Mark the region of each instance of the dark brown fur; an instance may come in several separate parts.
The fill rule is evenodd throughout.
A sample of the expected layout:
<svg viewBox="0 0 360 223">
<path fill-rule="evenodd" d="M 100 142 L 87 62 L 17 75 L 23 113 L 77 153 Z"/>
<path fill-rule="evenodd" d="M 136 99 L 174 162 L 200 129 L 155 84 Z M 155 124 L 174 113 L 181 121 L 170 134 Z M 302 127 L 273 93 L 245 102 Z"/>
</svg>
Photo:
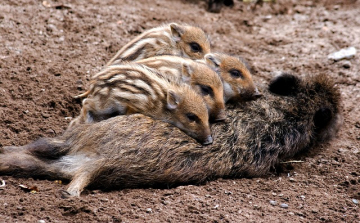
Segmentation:
<svg viewBox="0 0 360 223">
<path fill-rule="evenodd" d="M 233 0 L 208 0 L 208 9 L 207 9 L 209 12 L 218 13 L 220 12 L 222 7 L 225 6 L 232 7 L 234 4 Z"/>
<path fill-rule="evenodd" d="M 311 148 L 318 143 L 330 140 L 338 130 L 342 122 L 340 94 L 330 79 L 323 75 L 311 77 L 304 81 L 292 75 L 285 74 L 272 81 L 267 90 L 263 89 L 264 96 L 258 100 L 249 102 L 236 109 L 228 111 L 229 123 L 218 123 L 213 126 L 214 144 L 204 147 L 178 129 L 160 121 L 155 121 L 143 115 L 120 116 L 90 125 L 80 125 L 56 138 L 50 139 L 41 139 L 23 147 L 6 147 L 1 150 L 0 159 L 0 175 L 28 176 L 42 176 L 58 179 L 72 180 L 66 192 L 72 196 L 79 196 L 84 187 L 92 185 L 102 188 L 116 188 L 163 185 L 168 186 L 191 183 L 201 183 L 221 177 L 251 177 L 265 175 L 279 160 L 291 157 L 295 154 Z"/>
</svg>

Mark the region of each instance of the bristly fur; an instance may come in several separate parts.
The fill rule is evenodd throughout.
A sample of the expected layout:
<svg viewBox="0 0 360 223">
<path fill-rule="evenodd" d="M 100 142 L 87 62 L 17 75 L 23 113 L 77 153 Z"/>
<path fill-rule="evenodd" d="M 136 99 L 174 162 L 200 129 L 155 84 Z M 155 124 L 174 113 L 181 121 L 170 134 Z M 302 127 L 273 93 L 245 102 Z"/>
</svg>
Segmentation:
<svg viewBox="0 0 360 223">
<path fill-rule="evenodd" d="M 181 81 L 191 86 L 204 100 L 208 108 L 210 117 L 211 120 L 222 121 L 226 118 L 225 111 L 223 84 L 220 76 L 209 65 L 191 60 L 191 59 L 170 55 L 164 55 L 162 56 L 157 56 L 135 61 L 138 63 L 149 67 L 162 73 L 165 78 L 171 81 Z"/>
<path fill-rule="evenodd" d="M 137 113 L 141 113 L 150 117 L 170 123 L 178 127 L 191 136 L 203 143 L 211 143 L 212 141 L 209 123 L 208 109 L 202 97 L 198 94 L 188 85 L 179 81 L 172 82 L 168 80 L 158 71 L 137 63 L 128 62 L 118 65 L 113 65 L 109 66 L 94 76 L 88 91 L 84 94 L 88 97 L 82 101 L 83 106 L 78 117 L 73 120 L 69 125 L 69 129 L 74 128 L 77 124 L 98 122 L 118 115 L 127 115 Z"/>
<path fill-rule="evenodd" d="M 257 100 L 246 103 L 233 110 L 228 110 L 229 122 L 225 123 L 218 123 L 213 126 L 214 143 L 210 146 L 202 147 L 191 138 L 166 123 L 155 121 L 142 115 L 121 116 L 91 125 L 80 125 L 59 137 L 36 142 L 20 148 L 4 148 L 0 156 L 0 175 L 8 174 L 27 177 L 44 175 L 46 177 L 71 179 L 67 192 L 71 196 L 79 196 L 84 187 L 92 185 L 102 188 L 116 188 L 165 185 L 171 186 L 181 184 L 197 184 L 221 177 L 248 177 L 261 176 L 267 173 L 271 167 L 282 159 L 289 158 L 322 142 L 326 142 L 335 136 L 342 122 L 342 112 L 340 94 L 339 90 L 329 78 L 324 75 L 309 77 L 304 80 L 289 74 L 284 74 L 274 79 L 269 85 L 267 89 L 263 89 L 264 96 Z M 296 91 L 285 94 L 277 94 L 278 88 L 287 87 Z M 289 83 L 285 80 L 296 78 L 297 81 L 291 81 L 295 86 L 282 86 L 277 83 Z M 41 150 L 41 155 L 34 151 Z"/>
<path fill-rule="evenodd" d="M 243 59 L 238 57 L 225 54 L 221 53 L 210 53 L 205 55 L 203 60 L 198 60 L 205 63 L 206 63 L 215 69 L 217 73 L 221 76 L 223 84 L 224 94 L 224 102 L 232 102 L 241 100 L 244 101 L 249 100 L 253 100 L 261 97 L 261 94 L 253 81 L 251 73 Z"/>
<path fill-rule="evenodd" d="M 210 41 L 208 37 L 201 28 L 185 24 L 170 23 L 170 24 L 163 25 L 152 29 L 147 30 L 122 47 L 116 54 L 107 64 L 107 66 L 125 61 L 134 61 L 158 55 L 174 55 L 187 57 L 193 59 L 201 59 L 205 54 L 210 52 Z M 198 44 L 196 48 L 191 47 L 194 43 Z"/>
</svg>

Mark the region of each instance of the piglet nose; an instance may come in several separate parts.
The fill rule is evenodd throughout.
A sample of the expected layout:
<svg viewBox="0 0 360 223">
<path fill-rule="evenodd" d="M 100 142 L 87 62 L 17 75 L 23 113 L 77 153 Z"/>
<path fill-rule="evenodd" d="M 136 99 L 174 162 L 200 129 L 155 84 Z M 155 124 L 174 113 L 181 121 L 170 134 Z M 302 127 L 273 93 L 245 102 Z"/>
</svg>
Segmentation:
<svg viewBox="0 0 360 223">
<path fill-rule="evenodd" d="M 255 99 L 257 99 L 263 96 L 258 90 L 257 88 L 253 94 L 252 98 Z"/>
<path fill-rule="evenodd" d="M 202 144 L 204 145 L 208 145 L 213 143 L 213 139 L 211 135 L 208 135 L 205 140 Z"/>
<path fill-rule="evenodd" d="M 263 96 L 262 94 L 258 92 L 259 93 L 254 93 L 253 96 L 254 99 L 257 99 Z"/>
<path fill-rule="evenodd" d="M 224 121 L 227 117 L 225 110 L 224 109 L 220 111 L 215 119 L 215 121 L 218 121 L 216 122 L 220 121 Z"/>
</svg>

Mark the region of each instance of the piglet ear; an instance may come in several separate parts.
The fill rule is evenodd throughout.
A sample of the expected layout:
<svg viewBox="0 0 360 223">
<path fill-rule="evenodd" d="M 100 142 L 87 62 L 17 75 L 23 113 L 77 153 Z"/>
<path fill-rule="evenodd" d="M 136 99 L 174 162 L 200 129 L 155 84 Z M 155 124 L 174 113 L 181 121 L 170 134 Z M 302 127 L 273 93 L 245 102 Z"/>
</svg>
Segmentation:
<svg viewBox="0 0 360 223">
<path fill-rule="evenodd" d="M 194 73 L 194 69 L 189 63 L 185 62 L 183 62 L 182 65 L 182 76 L 185 77 L 183 76 L 191 78 L 192 74 Z"/>
<path fill-rule="evenodd" d="M 173 38 L 175 42 L 179 42 L 181 39 L 181 38 L 185 31 L 184 28 L 179 25 L 175 23 L 171 23 L 170 26 L 172 38 Z"/>
<path fill-rule="evenodd" d="M 299 89 L 301 80 L 297 77 L 291 74 L 284 73 L 279 76 L 273 79 L 271 82 L 269 86 L 269 91 L 276 94 L 284 96 L 291 96 L 296 95 Z"/>
<path fill-rule="evenodd" d="M 204 57 L 207 64 L 212 67 L 216 68 L 220 66 L 221 62 L 220 58 L 215 54 L 211 53 L 209 53 L 204 56 Z"/>
<path fill-rule="evenodd" d="M 179 95 L 172 90 L 168 90 L 167 95 L 167 107 L 169 110 L 173 110 L 177 108 L 179 104 L 181 99 Z"/>
<path fill-rule="evenodd" d="M 191 83 L 191 77 L 183 75 L 182 74 L 181 80 L 182 82 L 187 84 L 190 85 Z"/>
</svg>

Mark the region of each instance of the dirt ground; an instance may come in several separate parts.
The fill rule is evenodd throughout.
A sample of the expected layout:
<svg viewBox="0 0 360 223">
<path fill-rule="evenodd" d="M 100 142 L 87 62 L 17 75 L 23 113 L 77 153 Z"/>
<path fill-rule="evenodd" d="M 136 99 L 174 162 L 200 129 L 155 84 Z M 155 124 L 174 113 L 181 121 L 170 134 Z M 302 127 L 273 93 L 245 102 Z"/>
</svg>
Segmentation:
<svg viewBox="0 0 360 223">
<path fill-rule="evenodd" d="M 259 84 L 268 82 L 278 71 L 287 71 L 301 75 L 325 73 L 335 80 L 342 91 L 345 121 L 339 136 L 318 153 L 300 157 L 300 163 L 283 164 L 280 169 L 263 178 L 247 179 L 219 179 L 203 185 L 190 185 L 167 189 L 129 189 L 107 192 L 96 190 L 86 190 L 80 198 L 61 199 L 59 193 L 67 185 L 51 181 L 32 179 L 19 179 L 7 176 L 0 177 L 7 184 L 0 188 L 0 222 L 307 222 L 360 222 L 359 206 L 360 194 L 360 75 L 359 53 L 352 59 L 335 62 L 328 59 L 327 55 L 342 48 L 353 46 L 360 51 L 360 2 L 355 0 L 333 1 L 278 0 L 274 3 L 265 3 L 257 5 L 235 1 L 234 8 L 223 8 L 219 14 L 206 12 L 206 5 L 204 1 L 146 0 L 117 0 L 107 1 L 93 0 L 63 1 L 7 0 L 0 3 L 0 146 L 23 145 L 43 136 L 51 137 L 62 133 L 70 121 L 79 112 L 81 102 L 72 98 L 86 89 L 90 77 L 102 68 L 118 49 L 144 30 L 169 22 L 182 22 L 199 25 L 210 35 L 214 51 L 229 53 L 244 57 L 252 67 L 255 81 Z M 38 187 L 38 193 L 30 193 L 20 189 L 19 184 Z"/>
</svg>

